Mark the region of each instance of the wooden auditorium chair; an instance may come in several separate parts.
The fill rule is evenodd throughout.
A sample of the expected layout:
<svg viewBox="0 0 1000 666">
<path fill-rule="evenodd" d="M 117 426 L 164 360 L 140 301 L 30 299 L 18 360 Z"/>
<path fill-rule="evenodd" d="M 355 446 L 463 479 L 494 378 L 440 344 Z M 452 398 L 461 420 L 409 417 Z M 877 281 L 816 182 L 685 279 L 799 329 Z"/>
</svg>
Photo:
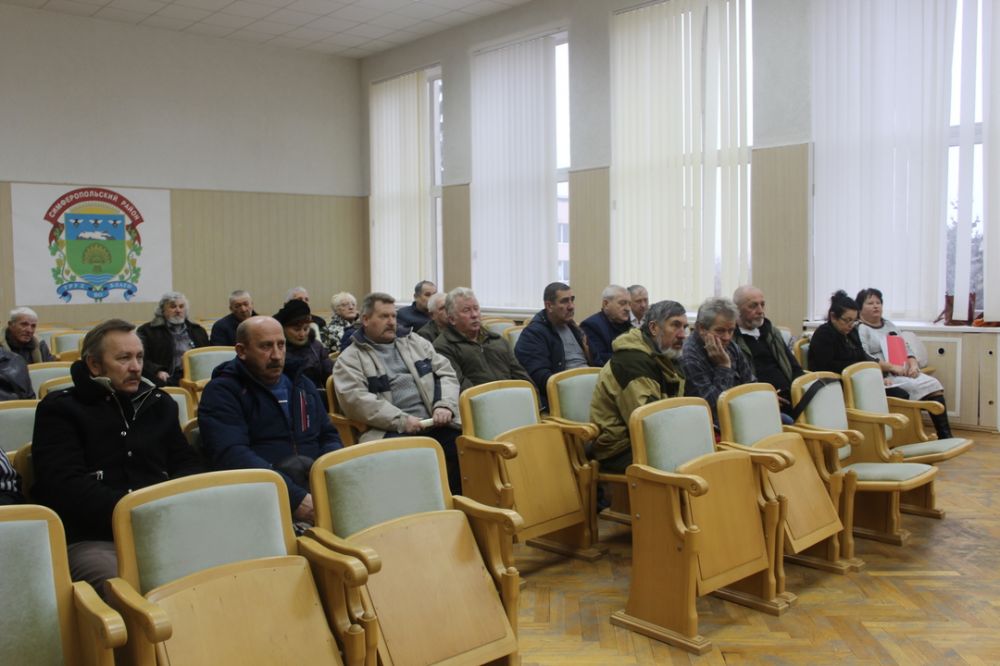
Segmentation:
<svg viewBox="0 0 1000 666">
<path fill-rule="evenodd" d="M 517 326 L 517 324 L 515 320 L 509 318 L 499 317 L 487 317 L 482 320 L 482 327 L 491 332 L 502 336 L 503 332 L 509 328 Z"/>
<path fill-rule="evenodd" d="M 786 450 L 795 457 L 795 464 L 783 471 L 767 475 L 773 494 L 788 497 L 788 509 L 785 527 L 786 558 L 796 563 L 836 573 L 862 569 L 864 562 L 854 557 L 853 524 L 853 510 L 857 479 L 855 472 L 828 468 L 827 460 L 837 456 L 841 438 L 798 427 L 782 425 L 777 393 L 768 383 L 751 383 L 737 386 L 723 392 L 718 398 L 718 413 L 722 440 L 756 448 Z"/>
<path fill-rule="evenodd" d="M 40 390 L 44 382 L 52 379 L 65 377 L 70 375 L 70 368 L 73 362 L 63 361 L 54 361 L 50 362 L 45 362 L 29 364 L 28 369 L 33 391 L 40 398 Z"/>
<path fill-rule="evenodd" d="M 40 400 L 50 393 L 56 391 L 70 388 L 74 386 L 74 381 L 68 373 L 64 375 L 45 380 L 36 392 L 36 396 Z"/>
<path fill-rule="evenodd" d="M 65 536 L 61 521 L 53 511 L 37 505 L 0 506 L 0 599 L 2 618 L 0 622 L 0 664 L 22 666 L 62 664 L 66 666 L 114 666 L 113 649 L 126 643 L 126 628 L 121 616 L 99 598 L 91 586 L 85 582 L 71 582 L 68 563 Z"/>
<path fill-rule="evenodd" d="M 10 400 L 0 402 L 0 448 L 10 455 L 33 439 L 33 433 L 35 414 L 39 400 Z"/>
<path fill-rule="evenodd" d="M 734 445 L 715 445 L 710 407 L 702 398 L 672 398 L 645 405 L 632 412 L 629 425 L 635 463 L 627 468 L 632 514 L 632 572 L 627 608 L 612 615 L 612 623 L 701 655 L 711 650 L 711 642 L 699 634 L 696 598 L 710 593 L 773 615 L 782 614 L 797 598 L 785 591 L 780 556 L 782 539 L 783 498 L 771 496 L 762 474 L 782 471 L 795 461 L 785 451 L 766 451 Z"/>
<path fill-rule="evenodd" d="M 891 453 L 887 447 L 882 427 L 899 417 L 867 413 L 846 407 L 839 374 L 827 372 L 805 373 L 793 381 L 791 393 L 793 402 L 797 404 L 813 382 L 823 380 L 827 382 L 819 389 L 798 418 L 797 425 L 813 430 L 833 432 L 843 437 L 845 442 L 834 459 L 827 462 L 845 470 L 853 470 L 858 476 L 854 515 L 854 535 L 902 546 L 909 537 L 909 531 L 901 527 L 900 506 L 901 494 L 919 489 L 933 508 L 933 482 L 938 469 L 925 464 L 904 462 L 901 453 Z"/>
<path fill-rule="evenodd" d="M 359 560 L 322 547 L 315 541 L 293 535 L 287 489 L 280 475 L 270 470 L 252 469 L 206 473 L 164 482 L 127 494 L 115 507 L 112 520 L 120 576 L 107 582 L 113 604 L 123 615 L 128 628 L 127 663 L 144 666 L 148 664 L 198 666 L 298 664 L 360 665 L 365 663 L 364 630 L 343 608 L 336 608 L 337 596 L 320 596 L 314 576 L 333 578 L 348 590 L 364 584 L 369 573 Z M 343 624 L 332 626 L 334 618 L 347 618 Z"/>
<path fill-rule="evenodd" d="M 197 417 L 197 408 L 193 398 L 190 392 L 184 388 L 171 386 L 160 387 L 160 390 L 169 395 L 177 403 L 178 409 L 178 419 L 182 429 L 193 419 Z"/>
<path fill-rule="evenodd" d="M 52 335 L 50 344 L 52 353 L 62 362 L 71 362 L 80 358 L 80 354 L 82 341 L 88 331 L 85 330 L 69 330 Z"/>
<path fill-rule="evenodd" d="M 517 510 L 525 524 L 516 537 L 529 545 L 572 557 L 588 560 L 599 559 L 607 550 L 596 546 L 596 533 L 593 527 L 596 508 L 596 468 L 590 464 L 584 453 L 584 443 L 593 439 L 598 432 L 594 425 L 553 421 L 542 423 L 535 388 L 530 382 L 519 380 L 502 380 L 471 387 L 460 394 L 459 404 L 463 433 L 457 440 L 464 495 L 489 506 Z"/>
<path fill-rule="evenodd" d="M 344 446 L 349 446 L 358 443 L 362 434 L 368 430 L 368 424 L 348 418 L 339 408 L 336 396 L 333 375 L 326 379 L 325 390 L 330 418 L 339 435 Z"/>
<path fill-rule="evenodd" d="M 311 468 L 310 482 L 316 513 L 316 527 L 306 534 L 330 549 L 365 562 L 370 574 L 366 587 L 350 591 L 345 603 L 355 617 L 378 617 L 365 628 L 369 646 L 376 646 L 381 665 L 448 664 L 518 663 L 517 619 L 520 576 L 505 545 L 522 522 L 516 512 L 486 506 L 462 496 L 450 495 L 443 453 L 436 440 L 425 437 L 400 437 L 383 439 L 337 450 L 320 457 Z"/>
<path fill-rule="evenodd" d="M 182 376 L 179 382 L 180 387 L 184 388 L 190 392 L 196 403 L 200 401 L 201 392 L 211 378 L 213 370 L 219 365 L 236 357 L 235 347 L 227 346 L 207 346 L 189 350 L 182 356 Z"/>
<path fill-rule="evenodd" d="M 514 349 L 520 335 L 527 326 L 526 324 L 509 327 L 503 330 L 502 335 L 503 339 L 507 342 L 512 351 Z"/>
<path fill-rule="evenodd" d="M 805 333 L 795 341 L 792 347 L 793 354 L 802 369 L 808 371 L 808 353 L 811 334 Z"/>
</svg>

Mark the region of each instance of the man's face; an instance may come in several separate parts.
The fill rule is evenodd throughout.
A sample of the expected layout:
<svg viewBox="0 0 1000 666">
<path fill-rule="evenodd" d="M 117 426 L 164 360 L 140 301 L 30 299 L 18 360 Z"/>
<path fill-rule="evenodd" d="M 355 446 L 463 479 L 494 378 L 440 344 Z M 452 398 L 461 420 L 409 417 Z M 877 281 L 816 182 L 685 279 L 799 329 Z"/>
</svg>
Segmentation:
<svg viewBox="0 0 1000 666">
<path fill-rule="evenodd" d="M 35 334 L 37 323 L 37 318 L 30 315 L 23 314 L 17 316 L 14 320 L 8 324 L 8 329 L 12 338 L 20 345 L 25 345 L 31 342 Z"/>
<path fill-rule="evenodd" d="M 426 283 L 422 287 L 419 293 L 415 294 L 415 301 L 417 309 L 424 312 L 427 312 L 427 303 L 430 297 L 437 292 L 436 286 L 432 284 Z"/>
<path fill-rule="evenodd" d="M 93 376 L 103 376 L 109 379 L 114 390 L 128 394 L 136 393 L 141 383 L 144 354 L 142 343 L 136 332 L 111 331 L 104 336 L 102 347 L 102 352 L 99 358 L 87 357 L 87 368 Z"/>
<path fill-rule="evenodd" d="M 545 303 L 546 314 L 551 323 L 558 326 L 567 324 L 572 321 L 575 313 L 575 297 L 571 289 L 556 291 L 555 300 Z"/>
<path fill-rule="evenodd" d="M 747 291 L 744 295 L 744 298 L 739 305 L 739 325 L 746 329 L 756 329 L 763 325 L 765 317 L 765 300 L 763 292 L 756 289 Z"/>
<path fill-rule="evenodd" d="M 248 295 L 230 301 L 229 306 L 230 312 L 234 315 L 237 320 L 241 322 L 247 319 L 251 314 L 253 310 L 252 298 Z"/>
<path fill-rule="evenodd" d="M 720 313 L 715 319 L 710 327 L 704 328 L 698 325 L 699 334 L 703 336 L 709 335 L 714 336 L 722 347 L 726 347 L 731 341 L 735 333 L 736 327 L 736 323 L 734 319 L 729 319 Z"/>
<path fill-rule="evenodd" d="M 627 290 L 623 290 L 610 298 L 602 301 L 602 310 L 609 320 L 615 323 L 620 324 L 629 321 L 629 316 L 631 300 Z"/>
<path fill-rule="evenodd" d="M 451 322 L 462 335 L 471 340 L 477 339 L 481 330 L 481 324 L 480 307 L 477 299 L 473 296 L 465 298 L 456 298 L 454 312 L 450 317 Z"/>
<path fill-rule="evenodd" d="M 164 307 L 164 317 L 170 324 L 178 324 L 182 323 L 186 320 L 187 304 L 182 298 L 178 300 L 168 302 Z"/>
<path fill-rule="evenodd" d="M 433 321 L 437 324 L 439 328 L 445 328 L 450 322 L 449 317 L 445 309 L 443 300 L 437 301 L 436 308 L 429 309 L 429 313 Z"/>
<path fill-rule="evenodd" d="M 243 361 L 252 375 L 263 384 L 270 386 L 276 384 L 280 379 L 284 364 L 286 351 L 286 343 L 284 331 L 280 323 L 270 317 L 261 317 L 259 321 L 255 321 L 250 328 L 247 343 L 238 342 L 235 347 L 238 358 Z"/>
<path fill-rule="evenodd" d="M 396 312 L 394 304 L 383 302 L 375 302 L 372 314 L 362 315 L 362 324 L 365 336 L 377 343 L 387 344 L 393 342 L 396 336 Z"/>
<path fill-rule="evenodd" d="M 308 343 L 311 330 L 311 320 L 302 320 L 284 326 L 284 331 L 287 341 L 292 345 L 301 347 Z"/>
<path fill-rule="evenodd" d="M 631 312 L 640 322 L 649 308 L 649 299 L 647 289 L 639 289 L 631 297 L 630 302 Z"/>
<path fill-rule="evenodd" d="M 661 352 L 667 353 L 672 357 L 678 357 L 687 336 L 688 320 L 686 315 L 682 314 L 667 319 L 662 324 L 655 322 L 649 323 L 649 331 L 656 342 Z"/>
</svg>

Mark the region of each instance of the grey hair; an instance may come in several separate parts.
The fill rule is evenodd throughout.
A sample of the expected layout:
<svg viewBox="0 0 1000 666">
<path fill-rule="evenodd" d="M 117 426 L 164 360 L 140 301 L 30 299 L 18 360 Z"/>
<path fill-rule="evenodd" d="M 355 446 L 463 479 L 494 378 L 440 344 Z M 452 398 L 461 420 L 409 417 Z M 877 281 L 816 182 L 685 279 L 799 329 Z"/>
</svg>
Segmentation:
<svg viewBox="0 0 1000 666">
<path fill-rule="evenodd" d="M 176 302 L 182 299 L 188 306 L 188 317 L 190 317 L 190 305 L 187 298 L 183 293 L 176 291 L 168 291 L 162 295 L 154 312 L 155 317 L 165 318 L 164 313 L 164 307 L 170 303 Z"/>
<path fill-rule="evenodd" d="M 374 311 L 376 303 L 382 303 L 395 304 L 395 298 L 389 294 L 382 292 L 373 292 L 368 294 L 364 297 L 361 312 L 362 316 L 370 316 Z"/>
<path fill-rule="evenodd" d="M 601 296 L 602 300 L 612 300 L 617 295 L 621 293 L 628 293 L 627 289 L 619 285 L 611 284 L 604 288 Z"/>
<path fill-rule="evenodd" d="M 748 297 L 748 293 L 751 291 L 761 291 L 760 289 L 753 285 L 748 284 L 740 286 L 734 291 L 732 301 L 738 306 L 742 304 Z"/>
<path fill-rule="evenodd" d="M 427 304 L 427 309 L 429 313 L 433 313 L 442 308 L 446 308 L 446 302 L 448 294 L 444 292 L 434 292 L 436 293 L 429 297 Z"/>
<path fill-rule="evenodd" d="M 676 301 L 668 300 L 662 300 L 651 305 L 643 317 L 642 326 L 643 330 L 649 331 L 650 323 L 655 323 L 658 325 L 662 325 L 671 318 L 687 314 L 684 306 Z"/>
<path fill-rule="evenodd" d="M 739 311 L 733 301 L 727 298 L 721 297 L 710 297 L 704 301 L 698 310 L 696 322 L 702 328 L 710 328 L 718 316 L 722 315 L 726 320 L 736 320 L 739 315 Z"/>
<path fill-rule="evenodd" d="M 331 298 L 331 307 L 334 311 L 349 299 L 355 301 L 355 305 L 357 303 L 356 299 L 351 293 L 344 291 L 334 294 Z"/>
<path fill-rule="evenodd" d="M 14 323 L 17 318 L 23 316 L 29 316 L 34 317 L 37 321 L 38 315 L 34 310 L 28 307 L 16 307 L 10 311 L 8 322 L 10 324 Z"/>
<path fill-rule="evenodd" d="M 297 286 L 292 288 L 287 291 L 285 297 L 284 302 L 288 303 L 287 302 L 293 299 L 294 295 L 298 293 L 304 293 L 308 294 L 308 290 L 303 286 Z"/>
<path fill-rule="evenodd" d="M 457 306 L 456 300 L 459 299 L 476 298 L 474 291 L 470 288 L 466 287 L 458 287 L 448 292 L 445 303 L 445 307 L 446 311 L 449 315 L 453 315 Z"/>
<path fill-rule="evenodd" d="M 640 284 L 634 284 L 627 287 L 627 291 L 629 292 L 630 296 L 635 296 L 636 292 L 640 290 L 647 291 L 648 295 L 648 291 L 644 286 Z"/>
<path fill-rule="evenodd" d="M 238 289 L 230 293 L 229 298 L 229 304 L 231 305 L 235 300 L 240 299 L 246 297 L 250 297 L 252 301 L 252 297 L 248 291 L 244 289 Z"/>
</svg>

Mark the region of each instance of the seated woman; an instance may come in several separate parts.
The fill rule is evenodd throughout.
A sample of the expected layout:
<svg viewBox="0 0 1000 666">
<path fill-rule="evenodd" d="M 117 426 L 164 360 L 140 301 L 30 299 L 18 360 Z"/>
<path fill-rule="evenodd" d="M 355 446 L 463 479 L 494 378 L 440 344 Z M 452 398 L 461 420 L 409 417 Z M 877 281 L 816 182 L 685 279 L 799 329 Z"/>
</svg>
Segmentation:
<svg viewBox="0 0 1000 666">
<path fill-rule="evenodd" d="M 326 401 L 325 384 L 328 377 L 332 374 L 333 364 L 325 348 L 316 338 L 316 334 L 312 326 L 311 313 L 308 304 L 300 300 L 289 300 L 274 317 L 283 326 L 286 342 L 286 365 L 298 364 L 300 368 L 299 372 L 310 380 L 318 388 L 325 405 Z"/>
<path fill-rule="evenodd" d="M 868 288 L 860 291 L 855 299 L 860 311 L 859 339 L 866 353 L 876 359 L 887 377 L 887 384 L 906 391 L 908 398 L 914 400 L 932 400 L 945 405 L 942 385 L 939 380 L 920 371 L 917 360 L 910 346 L 906 344 L 907 358 L 903 365 L 890 364 L 886 358 L 883 343 L 890 336 L 897 336 L 901 334 L 892 322 L 883 318 L 883 296 L 880 290 L 873 288 Z M 930 415 L 939 440 L 952 437 L 946 411 L 939 415 Z"/>
<path fill-rule="evenodd" d="M 324 346 L 331 352 L 337 352 L 341 350 L 343 340 L 346 332 L 353 332 L 359 323 L 359 315 L 355 297 L 347 292 L 339 292 L 331 297 L 331 306 L 333 314 L 327 325 L 321 332 L 321 340 Z"/>
<path fill-rule="evenodd" d="M 832 295 L 827 321 L 816 329 L 810 340 L 808 356 L 808 366 L 810 370 L 840 373 L 851 364 L 862 362 L 876 362 L 875 358 L 866 353 L 860 340 L 857 328 L 859 321 L 859 310 L 856 302 L 844 290 L 839 290 Z M 905 390 L 887 385 L 886 390 L 887 395 L 902 398 L 909 397 Z"/>
</svg>

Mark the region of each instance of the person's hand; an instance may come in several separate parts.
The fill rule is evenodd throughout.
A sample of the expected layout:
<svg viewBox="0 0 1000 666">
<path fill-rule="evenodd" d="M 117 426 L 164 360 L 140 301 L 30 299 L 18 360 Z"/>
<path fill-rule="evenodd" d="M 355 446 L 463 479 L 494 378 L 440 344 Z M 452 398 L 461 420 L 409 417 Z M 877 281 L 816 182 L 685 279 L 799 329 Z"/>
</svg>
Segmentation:
<svg viewBox="0 0 1000 666">
<path fill-rule="evenodd" d="M 421 424 L 421 420 L 413 416 L 407 415 L 405 418 L 403 432 L 410 434 L 420 432 L 424 428 Z"/>
<path fill-rule="evenodd" d="M 790 400 L 784 397 L 779 394 L 777 397 L 779 402 L 779 405 L 785 406 L 789 406 L 791 405 Z"/>
<path fill-rule="evenodd" d="M 706 333 L 704 336 L 705 349 L 709 359 L 714 365 L 727 368 L 731 366 L 731 360 L 724 346 L 717 336 L 711 333 Z"/>
<path fill-rule="evenodd" d="M 315 524 L 315 512 L 311 494 L 307 494 L 294 511 L 293 516 L 296 521 L 307 522 L 311 524 Z"/>
<path fill-rule="evenodd" d="M 443 407 L 439 407 L 434 410 L 432 417 L 433 417 L 434 426 L 447 426 L 453 419 L 453 413 L 448 409 Z"/>
<path fill-rule="evenodd" d="M 169 373 L 165 371 L 161 370 L 156 373 L 156 377 L 158 381 L 165 384 L 169 381 L 170 377 Z"/>
<path fill-rule="evenodd" d="M 907 376 L 911 378 L 916 378 L 920 373 L 919 365 L 916 359 L 912 357 L 907 359 L 905 366 L 906 377 Z"/>
</svg>

